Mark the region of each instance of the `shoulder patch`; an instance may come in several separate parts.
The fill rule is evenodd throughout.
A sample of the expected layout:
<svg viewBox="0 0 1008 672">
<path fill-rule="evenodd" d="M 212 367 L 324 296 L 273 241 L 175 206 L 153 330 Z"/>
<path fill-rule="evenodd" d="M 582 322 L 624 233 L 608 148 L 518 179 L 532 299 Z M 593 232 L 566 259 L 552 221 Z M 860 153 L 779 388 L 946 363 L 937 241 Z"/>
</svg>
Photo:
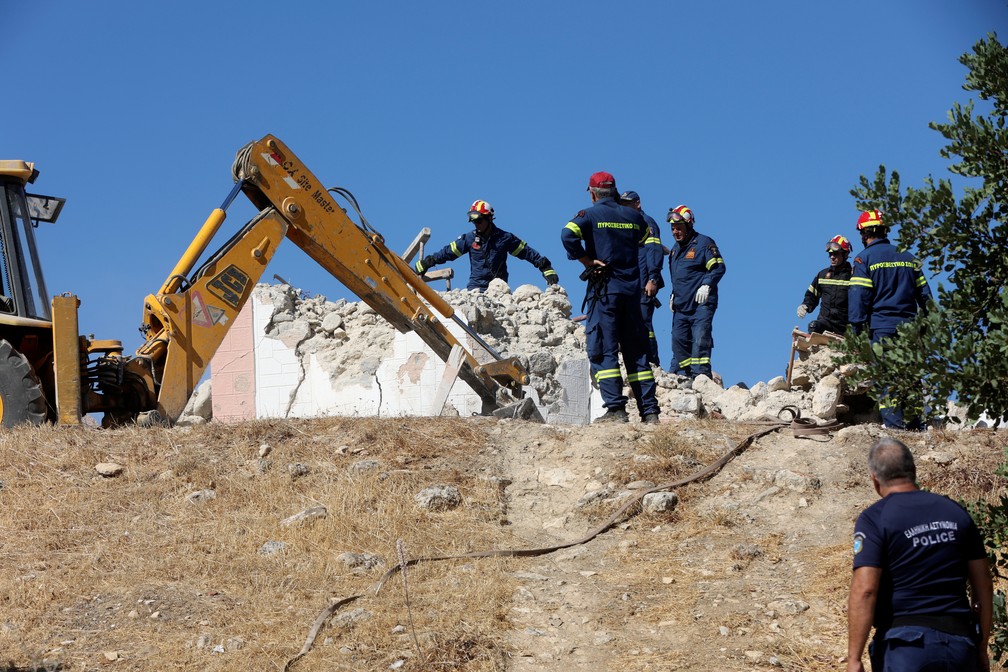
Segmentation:
<svg viewBox="0 0 1008 672">
<path fill-rule="evenodd" d="M 863 264 L 864 263 L 860 257 L 855 257 L 853 261 L 853 263 L 859 264 Z"/>
<path fill-rule="evenodd" d="M 853 543 L 853 555 L 859 554 L 863 548 L 865 535 L 861 532 L 857 532 L 854 536 Z"/>
<path fill-rule="evenodd" d="M 585 216 L 585 210 L 581 210 L 573 217 L 576 218 L 581 218 Z"/>
<path fill-rule="evenodd" d="M 720 256 L 718 249 L 715 243 L 711 242 L 708 246 L 708 250 L 712 256 L 716 257 Z"/>
</svg>

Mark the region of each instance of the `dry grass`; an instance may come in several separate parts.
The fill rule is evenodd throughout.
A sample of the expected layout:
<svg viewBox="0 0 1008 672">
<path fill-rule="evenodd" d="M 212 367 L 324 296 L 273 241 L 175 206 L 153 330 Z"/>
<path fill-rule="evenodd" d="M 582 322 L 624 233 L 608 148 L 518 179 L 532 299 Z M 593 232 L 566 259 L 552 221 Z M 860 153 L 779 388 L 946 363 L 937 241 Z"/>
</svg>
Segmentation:
<svg viewBox="0 0 1008 672">
<path fill-rule="evenodd" d="M 104 431 L 42 428 L 0 433 L 0 527 L 2 531 L 0 591 L 4 624 L 0 636 L 1 661 L 23 671 L 56 660 L 66 669 L 95 669 L 117 656 L 116 669 L 212 670 L 277 669 L 300 648 L 310 624 L 330 598 L 363 593 L 395 559 L 395 543 L 401 538 L 410 556 L 459 553 L 509 541 L 497 522 L 497 489 L 455 468 L 471 462 L 486 442 L 480 423 L 425 419 L 393 421 L 333 419 L 308 422 L 268 421 L 226 426 L 213 424 L 190 431 L 147 429 Z M 313 652 L 297 665 L 297 670 L 384 669 L 400 657 L 408 662 L 400 669 L 497 670 L 505 653 L 498 634 L 512 591 L 501 561 L 420 564 L 410 570 L 410 599 L 423 659 L 419 661 L 409 633 L 390 634 L 407 620 L 401 582 L 391 580 L 379 594 L 350 605 L 367 610 L 364 618 L 324 629 Z M 464 506 L 444 514 L 418 510 L 412 497 L 422 486 L 455 482 L 463 492 Z M 345 551 L 374 553 L 385 561 L 384 566 L 358 575 L 335 559 Z M 278 521 L 317 504 L 327 506 L 328 518 L 299 526 L 282 528 Z M 109 461 L 125 465 L 121 477 L 106 479 L 95 474 L 94 464 Z M 349 466 L 359 459 L 379 459 L 379 469 L 356 474 Z M 200 503 L 188 502 L 187 493 L 212 487 L 217 498 Z M 262 443 L 271 444 L 270 468 L 261 472 L 258 451 Z M 286 548 L 273 556 L 258 553 L 269 540 L 285 541 Z M 292 480 L 287 464 L 308 464 L 311 473 Z M 225 655 L 211 653 L 216 644 L 228 649 Z M 422 458 L 423 469 L 409 468 Z"/>
</svg>

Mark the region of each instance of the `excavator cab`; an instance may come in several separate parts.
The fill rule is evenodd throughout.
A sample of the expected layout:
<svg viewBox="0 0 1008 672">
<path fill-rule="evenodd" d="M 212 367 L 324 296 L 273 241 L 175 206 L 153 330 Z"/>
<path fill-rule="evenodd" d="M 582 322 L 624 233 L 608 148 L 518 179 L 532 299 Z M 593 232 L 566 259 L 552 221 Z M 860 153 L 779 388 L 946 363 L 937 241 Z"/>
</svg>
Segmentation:
<svg viewBox="0 0 1008 672">
<path fill-rule="evenodd" d="M 32 164 L 22 161 L 0 161 L 0 236 L 2 243 L 0 250 L 0 324 L 9 316 L 47 321 L 51 320 L 49 296 L 39 260 L 34 231 L 39 221 L 55 222 L 66 199 L 26 194 L 25 184 L 33 182 L 39 173 Z"/>
<path fill-rule="evenodd" d="M 52 321 L 49 296 L 39 259 L 34 230 L 39 221 L 55 222 L 66 199 L 26 194 L 25 186 L 32 183 L 39 174 L 31 162 L 0 160 L 0 424 L 8 427 L 25 422 L 37 424 L 51 417 L 43 394 L 40 374 L 51 383 L 52 343 Z"/>
</svg>

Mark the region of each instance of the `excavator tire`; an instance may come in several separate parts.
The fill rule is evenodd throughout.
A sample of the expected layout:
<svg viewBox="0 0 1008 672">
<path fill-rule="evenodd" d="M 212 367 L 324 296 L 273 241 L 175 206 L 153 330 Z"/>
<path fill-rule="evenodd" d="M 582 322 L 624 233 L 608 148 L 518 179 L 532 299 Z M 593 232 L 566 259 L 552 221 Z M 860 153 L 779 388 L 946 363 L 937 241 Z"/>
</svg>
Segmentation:
<svg viewBox="0 0 1008 672">
<path fill-rule="evenodd" d="M 40 425 L 46 420 L 46 404 L 39 379 L 24 355 L 14 349 L 10 342 L 0 338 L 0 425 L 6 428 L 11 428 L 21 424 Z"/>
</svg>

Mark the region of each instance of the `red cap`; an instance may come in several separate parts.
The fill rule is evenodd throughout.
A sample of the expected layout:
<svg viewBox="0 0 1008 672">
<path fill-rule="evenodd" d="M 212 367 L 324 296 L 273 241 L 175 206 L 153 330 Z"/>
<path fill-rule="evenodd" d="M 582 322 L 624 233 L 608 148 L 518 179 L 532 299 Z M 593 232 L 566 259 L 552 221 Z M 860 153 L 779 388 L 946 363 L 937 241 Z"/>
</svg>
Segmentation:
<svg viewBox="0 0 1008 672">
<path fill-rule="evenodd" d="M 615 188 L 615 179 L 612 174 L 602 171 L 594 173 L 590 176 L 588 189 L 597 188 Z"/>
</svg>

